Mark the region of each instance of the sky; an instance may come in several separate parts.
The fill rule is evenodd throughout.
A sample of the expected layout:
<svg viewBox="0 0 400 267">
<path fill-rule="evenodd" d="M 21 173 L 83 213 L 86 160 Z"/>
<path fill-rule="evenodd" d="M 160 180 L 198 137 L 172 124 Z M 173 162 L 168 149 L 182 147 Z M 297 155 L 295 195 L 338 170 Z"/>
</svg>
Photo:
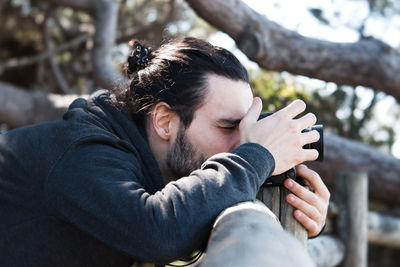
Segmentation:
<svg viewBox="0 0 400 267">
<path fill-rule="evenodd" d="M 369 11 L 367 1 L 358 0 L 264 0 L 242 0 L 248 5 L 271 20 L 288 29 L 294 30 L 305 36 L 336 42 L 357 42 L 359 35 L 354 29 L 358 28 L 363 20 L 366 19 L 365 29 L 365 35 L 371 35 L 382 40 L 388 44 L 395 48 L 400 49 L 400 15 L 393 15 L 390 19 L 377 15 L 371 16 L 367 18 Z M 378 122 L 392 125 L 396 133 L 396 140 L 391 152 L 395 157 L 400 158 L 400 121 L 394 121 L 391 115 L 395 108 L 399 109 L 400 105 L 396 104 L 396 100 L 390 96 L 385 96 L 377 105 L 374 114 Z M 209 41 L 215 45 L 221 46 L 231 50 L 235 48 L 235 42 L 228 36 L 221 32 L 219 32 L 210 37 Z M 371 91 L 360 86 L 356 88 L 356 94 L 361 96 L 360 108 L 367 106 L 371 100 L 373 95 Z M 322 81 L 298 75 L 297 79 L 299 82 L 318 89 L 326 84 Z M 323 10 L 323 14 L 331 24 L 329 25 L 323 24 L 316 19 L 309 11 L 310 8 L 319 8 Z M 248 60 L 246 56 L 236 49 L 235 54 L 249 69 L 258 69 L 258 65 Z M 377 126 L 376 125 L 368 125 L 372 128 Z"/>
</svg>

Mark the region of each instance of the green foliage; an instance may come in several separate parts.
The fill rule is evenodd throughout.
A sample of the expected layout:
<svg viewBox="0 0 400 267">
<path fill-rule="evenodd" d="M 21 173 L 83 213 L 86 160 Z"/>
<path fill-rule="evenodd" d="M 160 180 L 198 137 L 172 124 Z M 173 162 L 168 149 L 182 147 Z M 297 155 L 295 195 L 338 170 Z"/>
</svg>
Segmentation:
<svg viewBox="0 0 400 267">
<path fill-rule="evenodd" d="M 283 76 L 277 73 L 264 71 L 256 71 L 250 72 L 251 80 L 250 84 L 253 90 L 254 96 L 258 96 L 262 99 L 263 103 L 264 112 L 274 112 L 282 107 L 286 106 L 291 102 L 296 99 L 308 100 L 308 96 L 300 85 L 295 83 L 288 83 L 283 77 Z"/>
</svg>

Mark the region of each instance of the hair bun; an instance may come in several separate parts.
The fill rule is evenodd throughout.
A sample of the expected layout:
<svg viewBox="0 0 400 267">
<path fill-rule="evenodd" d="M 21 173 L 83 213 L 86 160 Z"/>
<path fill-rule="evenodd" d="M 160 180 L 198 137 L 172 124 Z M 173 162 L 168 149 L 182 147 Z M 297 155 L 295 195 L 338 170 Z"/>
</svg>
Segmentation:
<svg viewBox="0 0 400 267">
<path fill-rule="evenodd" d="M 136 40 L 131 40 L 129 44 L 131 48 L 131 52 L 127 60 L 128 64 L 127 68 L 127 72 L 129 75 L 142 69 L 146 67 L 151 59 L 151 48 L 146 46 L 146 44 L 143 44 Z"/>
</svg>

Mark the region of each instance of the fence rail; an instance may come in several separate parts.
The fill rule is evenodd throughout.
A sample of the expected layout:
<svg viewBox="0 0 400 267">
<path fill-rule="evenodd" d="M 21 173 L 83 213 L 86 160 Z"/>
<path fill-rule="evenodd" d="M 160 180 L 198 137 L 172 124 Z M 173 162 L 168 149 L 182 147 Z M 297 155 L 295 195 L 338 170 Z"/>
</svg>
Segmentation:
<svg viewBox="0 0 400 267">
<path fill-rule="evenodd" d="M 336 182 L 336 188 L 329 209 L 331 230 L 332 234 L 328 235 L 324 234 L 314 239 L 307 239 L 307 231 L 293 218 L 293 208 L 284 200 L 289 191 L 282 187 L 261 188 L 257 198 L 265 204 L 248 202 L 229 208 L 219 216 L 215 223 L 207 248 L 205 258 L 200 262 L 201 267 L 216 266 L 320 266 L 362 267 L 367 266 L 367 251 L 368 243 L 384 245 L 390 247 L 400 248 L 400 219 L 370 211 L 368 211 L 368 178 L 367 173 L 347 171 L 337 173 Z M 279 219 L 280 223 L 271 215 L 271 211 Z"/>
</svg>

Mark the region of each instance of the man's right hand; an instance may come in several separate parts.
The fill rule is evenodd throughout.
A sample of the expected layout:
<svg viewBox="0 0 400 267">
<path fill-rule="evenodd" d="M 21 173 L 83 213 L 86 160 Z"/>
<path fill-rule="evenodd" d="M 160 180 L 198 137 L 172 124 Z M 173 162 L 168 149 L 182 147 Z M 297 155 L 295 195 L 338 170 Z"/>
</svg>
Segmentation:
<svg viewBox="0 0 400 267">
<path fill-rule="evenodd" d="M 306 105 L 302 100 L 296 100 L 286 107 L 265 118 L 258 120 L 260 114 L 262 109 L 262 103 L 260 98 L 256 97 L 246 115 L 240 122 L 240 144 L 250 142 L 257 143 L 265 147 L 273 156 L 275 160 L 275 168 L 272 175 L 278 175 L 299 164 L 305 161 L 310 161 L 318 159 L 318 151 L 314 149 L 303 149 L 303 145 L 316 142 L 320 139 L 319 133 L 315 130 L 308 132 L 302 133 L 302 130 L 312 126 L 316 123 L 316 115 L 309 113 L 297 119 L 293 118 L 305 111 Z"/>
</svg>

